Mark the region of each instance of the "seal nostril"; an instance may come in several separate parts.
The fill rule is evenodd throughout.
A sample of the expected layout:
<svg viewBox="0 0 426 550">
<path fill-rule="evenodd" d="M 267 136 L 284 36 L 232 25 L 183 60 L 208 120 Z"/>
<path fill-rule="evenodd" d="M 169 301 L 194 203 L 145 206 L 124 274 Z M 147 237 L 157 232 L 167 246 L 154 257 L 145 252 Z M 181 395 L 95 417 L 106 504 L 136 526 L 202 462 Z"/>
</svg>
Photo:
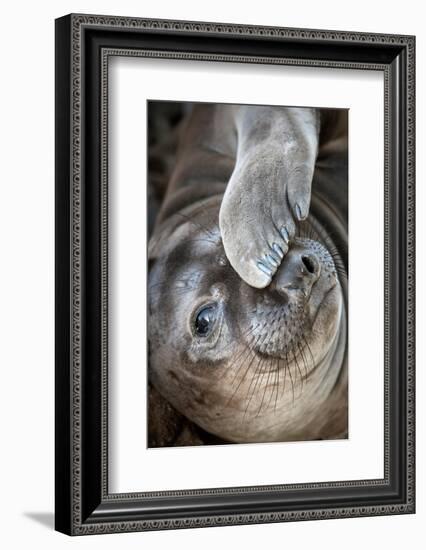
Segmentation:
<svg viewBox="0 0 426 550">
<path fill-rule="evenodd" d="M 301 261 L 302 259 L 302 262 L 308 271 L 309 273 L 314 274 L 316 270 L 316 265 L 314 261 L 308 256 L 302 256 Z"/>
</svg>

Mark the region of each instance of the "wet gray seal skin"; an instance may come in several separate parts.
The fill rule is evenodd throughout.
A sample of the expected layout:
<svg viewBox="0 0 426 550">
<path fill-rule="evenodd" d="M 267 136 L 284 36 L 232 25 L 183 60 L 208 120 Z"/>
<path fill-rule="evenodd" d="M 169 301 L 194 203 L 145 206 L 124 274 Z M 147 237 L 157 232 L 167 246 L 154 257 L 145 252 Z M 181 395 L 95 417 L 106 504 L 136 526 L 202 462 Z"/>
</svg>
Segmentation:
<svg viewBox="0 0 426 550">
<path fill-rule="evenodd" d="M 270 442 L 347 437 L 347 266 L 347 111 L 206 105 L 198 104 L 182 123 L 175 165 L 149 247 L 149 377 L 152 387 L 149 417 L 151 446 L 205 443 L 202 433 L 226 442 Z M 167 409 L 162 422 L 157 418 Z"/>
</svg>

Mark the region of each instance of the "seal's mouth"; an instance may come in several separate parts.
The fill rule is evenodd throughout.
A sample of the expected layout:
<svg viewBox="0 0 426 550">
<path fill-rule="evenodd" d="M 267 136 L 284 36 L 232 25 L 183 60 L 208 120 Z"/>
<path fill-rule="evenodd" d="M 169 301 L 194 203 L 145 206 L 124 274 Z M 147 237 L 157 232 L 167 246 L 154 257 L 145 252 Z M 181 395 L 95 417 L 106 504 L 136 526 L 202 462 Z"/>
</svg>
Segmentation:
<svg viewBox="0 0 426 550">
<path fill-rule="evenodd" d="M 251 346 L 261 357 L 278 360 L 274 368 L 279 367 L 279 361 L 298 360 L 305 365 L 312 360 L 313 354 L 312 347 L 317 321 L 322 318 L 330 307 L 329 301 L 333 301 L 333 294 L 338 284 L 338 274 L 331 254 L 323 244 L 316 240 L 304 238 L 297 238 L 279 268 L 270 286 L 257 294 L 256 302 L 252 311 L 252 318 L 256 320 L 251 323 Z"/>
</svg>

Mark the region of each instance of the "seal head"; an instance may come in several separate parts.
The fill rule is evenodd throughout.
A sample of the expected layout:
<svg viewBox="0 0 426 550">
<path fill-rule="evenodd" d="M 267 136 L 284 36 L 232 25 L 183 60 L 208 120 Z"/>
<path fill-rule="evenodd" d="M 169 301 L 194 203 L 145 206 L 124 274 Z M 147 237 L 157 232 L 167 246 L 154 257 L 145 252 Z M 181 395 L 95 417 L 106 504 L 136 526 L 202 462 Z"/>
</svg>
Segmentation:
<svg viewBox="0 0 426 550">
<path fill-rule="evenodd" d="M 272 282 L 266 289 L 253 288 L 242 280 L 227 261 L 220 235 L 218 220 L 221 196 L 208 198 L 175 213 L 158 227 L 150 244 L 149 307 L 149 325 L 150 380 L 163 397 L 181 413 L 206 431 L 230 442 L 285 441 L 341 437 L 346 428 L 344 384 L 346 345 L 346 331 L 344 291 L 337 267 L 337 258 L 330 242 L 325 242 L 320 226 L 313 216 L 305 222 L 280 265 Z M 278 249 L 271 252 L 271 258 L 281 253 Z M 330 418 L 335 422 L 330 432 Z"/>
</svg>

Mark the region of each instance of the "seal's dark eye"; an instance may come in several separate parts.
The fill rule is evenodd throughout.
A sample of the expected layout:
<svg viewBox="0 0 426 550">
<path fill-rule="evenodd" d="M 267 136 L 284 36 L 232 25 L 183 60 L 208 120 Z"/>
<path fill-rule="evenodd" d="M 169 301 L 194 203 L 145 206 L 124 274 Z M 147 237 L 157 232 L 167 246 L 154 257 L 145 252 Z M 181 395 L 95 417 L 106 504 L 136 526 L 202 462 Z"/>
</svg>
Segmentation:
<svg viewBox="0 0 426 550">
<path fill-rule="evenodd" d="M 206 306 L 201 309 L 198 313 L 195 319 L 195 333 L 199 336 L 207 336 L 209 333 L 214 323 L 216 316 L 215 306 Z"/>
</svg>

